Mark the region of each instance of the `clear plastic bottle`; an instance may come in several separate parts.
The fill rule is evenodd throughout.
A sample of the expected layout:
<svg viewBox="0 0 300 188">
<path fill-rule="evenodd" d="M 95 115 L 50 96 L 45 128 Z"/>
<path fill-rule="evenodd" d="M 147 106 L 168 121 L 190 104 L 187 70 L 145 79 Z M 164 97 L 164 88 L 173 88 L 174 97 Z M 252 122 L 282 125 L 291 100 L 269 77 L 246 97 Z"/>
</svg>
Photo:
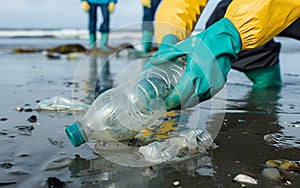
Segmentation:
<svg viewBox="0 0 300 188">
<path fill-rule="evenodd" d="M 137 82 L 133 84 L 122 85 L 111 89 L 98 96 L 82 119 L 69 126 L 65 129 L 66 133 L 72 144 L 76 147 L 88 141 L 122 141 L 132 139 L 137 134 L 139 130 L 153 122 L 156 119 L 163 116 L 166 111 L 164 102 L 166 98 L 172 90 L 185 70 L 185 58 L 183 57 L 176 61 L 153 67 L 142 72 Z"/>
</svg>

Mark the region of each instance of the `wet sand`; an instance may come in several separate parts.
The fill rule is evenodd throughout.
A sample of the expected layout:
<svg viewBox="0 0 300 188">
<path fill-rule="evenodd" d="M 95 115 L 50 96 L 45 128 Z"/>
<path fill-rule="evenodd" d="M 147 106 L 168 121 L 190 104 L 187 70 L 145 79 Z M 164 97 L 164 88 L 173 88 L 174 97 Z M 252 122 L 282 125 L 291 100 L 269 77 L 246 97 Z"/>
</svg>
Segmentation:
<svg viewBox="0 0 300 188">
<path fill-rule="evenodd" d="M 0 165 L 0 183 L 10 182 L 15 183 L 4 187 L 43 187 L 49 177 L 55 177 L 64 182 L 67 187 L 243 187 L 300 187 L 300 174 L 288 172 L 282 173 L 292 184 L 288 185 L 281 181 L 270 180 L 262 176 L 261 172 L 265 167 L 265 161 L 272 159 L 285 159 L 295 161 L 300 161 L 300 103 L 298 99 L 300 95 L 300 67 L 298 61 L 300 57 L 299 44 L 294 41 L 283 40 L 283 49 L 280 57 L 281 61 L 282 78 L 284 85 L 280 91 L 269 90 L 257 92 L 252 90 L 250 82 L 240 73 L 236 71 L 231 71 L 226 86 L 226 95 L 220 95 L 216 97 L 215 101 L 226 101 L 226 106 L 211 113 L 209 104 L 203 104 L 197 107 L 195 111 L 201 110 L 201 120 L 195 120 L 192 112 L 188 125 L 197 122 L 203 126 L 210 126 L 210 128 L 221 123 L 222 127 L 215 140 L 216 148 L 203 157 L 197 157 L 183 162 L 149 167 L 131 167 L 114 164 L 93 153 L 92 149 L 86 144 L 76 148 L 72 147 L 64 132 L 64 127 L 72 123 L 76 118 L 80 118 L 84 114 L 61 113 L 30 110 L 35 109 L 37 102 L 55 96 L 71 97 L 88 102 L 93 101 L 95 82 L 98 73 L 95 69 L 99 70 L 108 59 L 104 57 L 89 58 L 83 63 L 78 60 L 69 61 L 65 59 L 50 60 L 38 53 L 30 54 L 12 54 L 8 51 L 14 47 L 2 47 L 0 77 L 1 81 L 0 136 L 1 146 Z M 134 61 L 125 57 L 115 57 L 110 58 L 109 67 L 105 67 L 100 74 L 101 81 L 100 88 L 104 91 L 118 75 L 122 68 Z M 259 184 L 255 185 L 236 183 L 231 180 L 240 173 L 249 175 L 259 180 Z M 68 159 L 72 159 L 72 163 L 63 168 L 52 170 L 44 170 L 51 161 L 63 158 Z M 264 140 L 266 134 L 274 134 L 274 143 L 269 143 Z M 25 132 L 17 126 L 34 126 L 30 132 Z M 62 141 L 62 145 L 55 145 L 49 141 L 49 137 Z M 26 119 L 33 115 L 37 117 L 37 122 L 30 122 Z M 23 111 L 17 111 L 15 107 L 23 107 Z M 46 41 L 49 46 L 58 43 Z M 37 43 L 42 44 L 42 40 Z"/>
</svg>

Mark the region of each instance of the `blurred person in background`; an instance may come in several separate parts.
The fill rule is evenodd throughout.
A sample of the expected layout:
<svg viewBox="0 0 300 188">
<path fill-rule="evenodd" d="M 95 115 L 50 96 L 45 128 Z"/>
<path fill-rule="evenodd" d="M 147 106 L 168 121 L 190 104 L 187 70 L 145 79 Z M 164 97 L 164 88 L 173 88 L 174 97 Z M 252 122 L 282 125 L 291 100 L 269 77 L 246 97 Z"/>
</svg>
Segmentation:
<svg viewBox="0 0 300 188">
<path fill-rule="evenodd" d="M 162 0 L 141 0 L 141 2 L 143 6 L 143 10 L 142 37 L 143 52 L 146 53 L 150 52 L 151 51 L 153 38 L 154 33 L 154 29 L 153 22 L 155 18 L 155 15 L 157 8 L 159 5 L 161 1 Z"/>
<path fill-rule="evenodd" d="M 89 14 L 88 26 L 89 32 L 89 43 L 91 47 L 96 47 L 96 43 L 95 43 L 97 39 L 96 37 L 97 25 L 96 27 L 97 21 L 97 8 L 100 7 L 102 14 L 103 20 L 100 26 L 99 30 L 101 34 L 100 45 L 100 49 L 105 50 L 103 51 L 108 51 L 112 50 L 108 47 L 108 37 L 110 30 L 110 25 L 109 27 L 110 21 L 110 14 L 114 13 L 115 7 L 116 2 L 117 4 L 117 0 L 82 0 L 81 5 L 82 10 L 83 10 Z"/>
</svg>

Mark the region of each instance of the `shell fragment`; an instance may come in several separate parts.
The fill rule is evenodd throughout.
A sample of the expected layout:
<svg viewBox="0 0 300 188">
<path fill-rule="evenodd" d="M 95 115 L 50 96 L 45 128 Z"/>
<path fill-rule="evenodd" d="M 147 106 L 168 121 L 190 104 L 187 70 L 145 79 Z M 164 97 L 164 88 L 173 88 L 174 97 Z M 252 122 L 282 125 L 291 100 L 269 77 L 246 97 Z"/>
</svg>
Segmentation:
<svg viewBox="0 0 300 188">
<path fill-rule="evenodd" d="M 254 184 L 258 184 L 258 180 L 251 177 L 247 175 L 242 174 L 238 174 L 238 175 L 234 177 L 233 181 L 243 183 Z"/>
</svg>

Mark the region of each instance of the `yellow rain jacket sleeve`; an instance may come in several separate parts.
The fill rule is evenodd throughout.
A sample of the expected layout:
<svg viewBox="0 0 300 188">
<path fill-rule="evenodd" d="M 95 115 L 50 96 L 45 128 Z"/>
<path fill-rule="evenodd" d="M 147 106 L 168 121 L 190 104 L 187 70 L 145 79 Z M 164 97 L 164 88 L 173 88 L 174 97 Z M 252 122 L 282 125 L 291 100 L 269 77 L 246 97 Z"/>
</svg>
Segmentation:
<svg viewBox="0 0 300 188">
<path fill-rule="evenodd" d="M 239 33 L 242 41 L 242 50 L 251 49 L 261 45 L 265 43 L 281 32 L 283 30 L 300 16 L 300 0 L 233 0 L 229 6 L 225 15 L 235 26 Z"/>
<path fill-rule="evenodd" d="M 158 43 L 161 43 L 163 37 L 168 34 L 174 34 L 180 41 L 188 37 L 189 37 L 195 26 L 199 18 L 199 17 L 207 3 L 207 0 L 163 0 L 159 9 L 156 14 L 155 31 L 155 35 Z"/>
</svg>

